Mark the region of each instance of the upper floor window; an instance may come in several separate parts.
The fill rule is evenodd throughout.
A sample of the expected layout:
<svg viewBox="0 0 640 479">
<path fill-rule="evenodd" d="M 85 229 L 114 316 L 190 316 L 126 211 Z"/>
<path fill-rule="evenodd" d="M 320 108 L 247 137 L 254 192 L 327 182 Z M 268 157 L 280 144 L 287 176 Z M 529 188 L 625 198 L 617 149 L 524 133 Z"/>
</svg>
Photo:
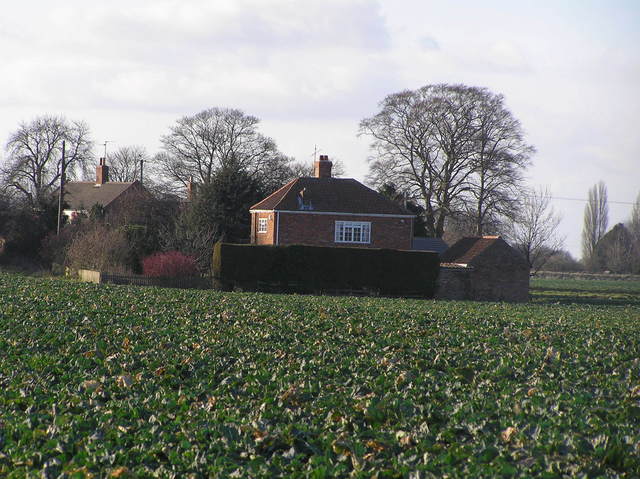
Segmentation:
<svg viewBox="0 0 640 479">
<path fill-rule="evenodd" d="M 266 233 L 267 231 L 268 218 L 259 218 L 258 221 L 258 233 Z"/>
<path fill-rule="evenodd" d="M 370 242 L 371 222 L 366 222 L 335 221 L 335 242 L 340 243 L 352 243 L 369 244 Z"/>
</svg>

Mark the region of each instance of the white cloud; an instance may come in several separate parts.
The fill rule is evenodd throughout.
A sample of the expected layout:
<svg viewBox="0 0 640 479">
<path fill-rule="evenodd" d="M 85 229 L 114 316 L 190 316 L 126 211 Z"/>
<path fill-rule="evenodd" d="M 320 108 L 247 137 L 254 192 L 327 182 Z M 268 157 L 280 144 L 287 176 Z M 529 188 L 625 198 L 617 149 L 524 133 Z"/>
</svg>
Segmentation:
<svg viewBox="0 0 640 479">
<path fill-rule="evenodd" d="M 590 186 L 601 179 L 608 183 L 611 198 L 630 202 L 637 196 L 640 146 L 635 124 L 640 106 L 640 59 L 638 55 L 640 8 L 632 4 L 510 2 L 506 0 L 440 2 L 429 0 L 188 0 L 113 0 L 106 2 L 25 0 L 4 5 L 0 25 L 0 142 L 21 122 L 41 113 L 64 113 L 70 118 L 88 120 L 97 139 L 143 144 L 154 153 L 160 136 L 176 118 L 213 106 L 238 107 L 263 119 L 265 132 L 273 136 L 285 153 L 307 159 L 316 143 L 329 155 L 342 158 L 351 174 L 363 179 L 366 172 L 366 139 L 355 138 L 359 120 L 374 113 L 383 96 L 403 89 L 444 82 L 484 86 L 505 95 L 508 106 L 522 122 L 530 140 L 539 150 L 529 174 L 532 182 L 572 196 L 583 197 Z M 565 228 L 576 254 L 582 211 L 581 203 L 557 203 L 565 214 Z"/>
</svg>

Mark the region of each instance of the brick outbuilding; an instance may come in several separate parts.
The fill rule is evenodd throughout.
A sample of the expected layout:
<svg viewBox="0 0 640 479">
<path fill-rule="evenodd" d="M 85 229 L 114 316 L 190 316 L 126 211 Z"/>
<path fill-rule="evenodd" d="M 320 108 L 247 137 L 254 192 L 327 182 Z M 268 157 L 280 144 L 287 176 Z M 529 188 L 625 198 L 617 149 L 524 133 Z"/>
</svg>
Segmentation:
<svg viewBox="0 0 640 479">
<path fill-rule="evenodd" d="M 396 203 L 353 179 L 334 178 L 331 174 L 332 164 L 326 155 L 321 155 L 314 165 L 314 176 L 295 179 L 250 208 L 251 220 L 251 243 L 276 245 L 301 244 L 323 246 L 351 246 L 371 248 L 412 249 L 413 223 L 415 216 Z"/>
<path fill-rule="evenodd" d="M 466 237 L 461 239 L 442 254 L 438 290 L 436 296 L 441 299 L 461 299 L 486 301 L 526 302 L 529 298 L 529 277 L 530 271 L 528 263 L 522 255 L 501 238 L 497 236 L 484 236 L 482 237 Z"/>
</svg>

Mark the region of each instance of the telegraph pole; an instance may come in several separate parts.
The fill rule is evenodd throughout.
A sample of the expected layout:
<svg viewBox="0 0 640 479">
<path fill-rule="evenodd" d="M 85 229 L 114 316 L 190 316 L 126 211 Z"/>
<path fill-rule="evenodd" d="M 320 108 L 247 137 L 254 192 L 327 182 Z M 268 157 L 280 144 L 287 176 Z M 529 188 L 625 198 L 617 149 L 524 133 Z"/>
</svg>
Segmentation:
<svg viewBox="0 0 640 479">
<path fill-rule="evenodd" d="M 65 176 L 66 167 L 65 160 L 65 151 L 66 143 L 63 139 L 62 146 L 61 173 L 60 178 L 60 185 L 58 203 L 57 233 L 59 236 L 60 232 L 62 219 L 62 212 L 64 192 Z"/>
</svg>

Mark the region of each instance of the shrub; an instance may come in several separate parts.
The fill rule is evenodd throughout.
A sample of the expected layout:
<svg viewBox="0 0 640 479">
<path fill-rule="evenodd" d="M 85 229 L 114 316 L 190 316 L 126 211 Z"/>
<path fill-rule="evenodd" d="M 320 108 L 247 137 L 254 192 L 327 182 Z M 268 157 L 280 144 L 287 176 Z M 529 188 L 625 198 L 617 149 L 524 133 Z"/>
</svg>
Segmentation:
<svg viewBox="0 0 640 479">
<path fill-rule="evenodd" d="M 55 231 L 50 232 L 41 242 L 40 257 L 49 268 L 54 264 L 58 264 L 62 265 L 66 263 L 68 251 L 75 237 L 79 235 L 83 232 L 79 225 L 74 224 L 70 224 L 63 227 L 58 235 Z"/>
<path fill-rule="evenodd" d="M 384 295 L 433 297 L 439 266 L 438 254 L 429 252 L 339 247 L 326 247 L 295 245 L 282 246 L 238 245 L 218 242 L 214 247 L 213 262 L 213 274 L 215 286 L 224 289 L 237 286 L 243 289 L 259 289 L 264 285 L 270 289 L 303 293 L 314 292 L 361 290 Z"/>
<path fill-rule="evenodd" d="M 129 262 L 130 254 L 130 247 L 125 232 L 120 229 L 112 229 L 102 224 L 95 224 L 85 231 L 75 236 L 67 249 L 66 265 L 74 270 L 81 269 L 91 269 L 105 272 L 122 273 L 130 272 Z"/>
<path fill-rule="evenodd" d="M 196 259 L 192 256 L 186 255 L 177 251 L 170 251 L 168 252 L 157 253 L 148 257 L 143 260 L 143 273 L 145 276 L 158 277 L 176 277 L 195 276 L 197 273 Z"/>
</svg>

